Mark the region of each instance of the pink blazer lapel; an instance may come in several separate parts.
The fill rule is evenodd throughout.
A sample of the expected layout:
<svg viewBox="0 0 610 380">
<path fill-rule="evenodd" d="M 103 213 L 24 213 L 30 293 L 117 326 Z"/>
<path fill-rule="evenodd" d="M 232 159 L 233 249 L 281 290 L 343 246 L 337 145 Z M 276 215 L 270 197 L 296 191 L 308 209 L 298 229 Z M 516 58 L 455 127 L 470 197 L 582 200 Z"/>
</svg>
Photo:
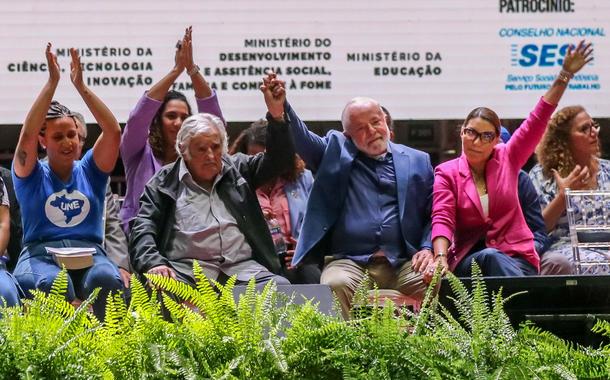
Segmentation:
<svg viewBox="0 0 610 380">
<path fill-rule="evenodd" d="M 485 220 L 485 218 L 477 189 L 474 180 L 470 171 L 466 157 L 463 153 L 459 160 L 458 164 L 462 182 L 462 187 L 470 200 L 477 210 L 481 218 Z"/>
<path fill-rule="evenodd" d="M 498 186 L 502 185 L 501 181 L 503 180 L 498 175 L 500 168 L 500 162 L 497 157 L 497 152 L 495 149 L 487 163 L 486 168 L 486 182 L 488 195 L 489 209 L 490 214 L 493 207 L 493 202 L 498 198 L 494 196 L 497 192 Z"/>
</svg>

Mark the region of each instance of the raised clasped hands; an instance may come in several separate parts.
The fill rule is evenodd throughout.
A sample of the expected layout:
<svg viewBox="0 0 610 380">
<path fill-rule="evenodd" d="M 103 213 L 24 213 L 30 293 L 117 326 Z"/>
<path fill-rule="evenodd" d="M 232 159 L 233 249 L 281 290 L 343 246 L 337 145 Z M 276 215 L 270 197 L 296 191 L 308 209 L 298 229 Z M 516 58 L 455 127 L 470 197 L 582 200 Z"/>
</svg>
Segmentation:
<svg viewBox="0 0 610 380">
<path fill-rule="evenodd" d="M 185 34 L 182 39 L 178 40 L 176 44 L 176 50 L 174 60 L 174 70 L 179 73 L 182 73 L 188 66 L 189 53 L 192 62 L 192 48 L 190 36 L 189 31 L 190 27 L 186 29 Z"/>
<path fill-rule="evenodd" d="M 192 36 L 192 26 L 185 29 L 185 33 L 182 44 L 182 49 L 184 50 L 185 66 L 187 73 L 191 73 L 195 66 L 193 57 Z"/>
<path fill-rule="evenodd" d="M 277 76 L 273 71 L 269 70 L 263 79 L 263 83 L 260 88 L 264 95 L 265 102 L 269 112 L 274 119 L 281 119 L 284 112 L 284 103 L 286 99 L 285 82 L 277 78 Z"/>
<path fill-rule="evenodd" d="M 584 66 L 593 60 L 593 56 L 592 55 L 593 51 L 592 42 L 586 43 L 582 39 L 577 46 L 571 45 L 569 46 L 563 61 L 562 69 L 570 73 L 574 74 L 581 70 Z"/>
</svg>

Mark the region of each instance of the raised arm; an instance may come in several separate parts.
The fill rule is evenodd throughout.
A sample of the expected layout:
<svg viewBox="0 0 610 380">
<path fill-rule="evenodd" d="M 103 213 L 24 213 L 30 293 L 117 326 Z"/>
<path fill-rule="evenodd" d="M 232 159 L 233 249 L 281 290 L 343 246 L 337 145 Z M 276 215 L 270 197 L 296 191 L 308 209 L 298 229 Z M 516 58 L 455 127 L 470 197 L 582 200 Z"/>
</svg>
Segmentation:
<svg viewBox="0 0 610 380">
<path fill-rule="evenodd" d="M 200 71 L 198 66 L 194 63 L 192 41 L 192 26 L 190 26 L 186 29 L 182 44 L 182 48 L 185 54 L 185 65 L 187 73 L 191 79 L 196 98 L 200 99 L 207 98 L 213 95 L 213 93 L 207 82 Z"/>
<path fill-rule="evenodd" d="M 57 61 L 57 57 L 51 51 L 52 43 L 48 43 L 45 51 L 49 75 L 48 81 L 44 86 L 35 101 L 27 115 L 21 130 L 19 140 L 15 152 L 15 156 L 13 162 L 13 167 L 16 175 L 21 178 L 29 176 L 33 169 L 37 161 L 38 136 L 45 121 L 45 117 L 53 97 L 59 81 L 60 75 L 60 69 Z"/>
<path fill-rule="evenodd" d="M 209 113 L 219 117 L 224 122 L 225 120 L 220 107 L 216 93 L 210 88 L 208 83 L 203 76 L 198 66 L 194 63 L 192 41 L 192 27 L 188 27 L 186 31 L 183 46 L 185 53 L 186 64 L 186 70 L 191 79 L 196 98 L 197 108 L 199 113 Z"/>
<path fill-rule="evenodd" d="M 101 129 L 101 133 L 96 142 L 93 148 L 93 157 L 97 167 L 103 172 L 110 173 L 113 169 L 118 158 L 121 133 L 120 127 L 118 122 L 107 106 L 84 84 L 80 56 L 75 48 L 70 49 L 71 57 L 71 70 L 70 77 L 73 84 L 97 122 Z"/>
<path fill-rule="evenodd" d="M 285 100 L 285 91 L 282 82 L 276 79 L 274 72 L 269 72 L 267 76 L 263 79 L 263 83 L 260 88 L 263 93 L 264 99 L 267 106 L 267 117 L 269 124 L 267 128 L 266 143 L 266 149 L 265 153 L 250 157 L 248 161 L 250 176 L 250 180 L 255 188 L 275 178 L 293 167 L 295 158 L 294 143 L 284 116 L 283 107 Z"/>
<path fill-rule="evenodd" d="M 187 53 L 184 47 L 186 36 L 181 40 L 179 40 L 176 45 L 176 49 L 174 61 L 175 61 L 174 67 L 162 78 L 149 89 L 147 96 L 153 99 L 162 102 L 170 88 L 176 80 L 182 73 L 185 69 L 187 60 Z"/>
<path fill-rule="evenodd" d="M 325 139 L 309 131 L 305 123 L 301 121 L 297 114 L 286 100 L 285 82 L 277 78 L 275 73 L 271 72 L 267 78 L 267 84 L 264 83 L 263 86 L 267 85 L 273 88 L 274 92 L 282 92 L 284 101 L 281 105 L 277 102 L 273 102 L 269 111 L 272 115 L 284 115 L 290 126 L 296 151 L 300 156 L 312 170 L 317 170 L 325 151 L 327 145 Z"/>
<path fill-rule="evenodd" d="M 557 105 L 559 102 L 568 85 L 569 80 L 588 63 L 594 59 L 592 55 L 593 49 L 590 43 L 586 43 L 583 39 L 575 49 L 573 45 L 569 46 L 563 61 L 562 69 L 552 85 L 543 97 L 547 102 L 553 105 Z"/>
<path fill-rule="evenodd" d="M 172 85 L 185 69 L 187 51 L 183 48 L 185 39 L 177 41 L 173 68 L 167 74 L 151 87 L 149 91 L 142 96 L 130 114 L 124 129 L 121 141 L 121 156 L 126 168 L 131 167 L 133 163 L 139 163 L 148 139 L 150 127 L 157 112 L 161 106 L 166 95 Z"/>
<path fill-rule="evenodd" d="M 543 135 L 547 124 L 551 116 L 567 87 L 569 80 L 589 62 L 593 59 L 591 44 L 586 44 L 582 40 L 577 47 L 570 46 L 564 58 L 562 69 L 551 87 L 542 98 L 528 117 L 515 132 L 509 142 L 506 144 L 511 163 L 520 169 L 524 165 Z"/>
</svg>

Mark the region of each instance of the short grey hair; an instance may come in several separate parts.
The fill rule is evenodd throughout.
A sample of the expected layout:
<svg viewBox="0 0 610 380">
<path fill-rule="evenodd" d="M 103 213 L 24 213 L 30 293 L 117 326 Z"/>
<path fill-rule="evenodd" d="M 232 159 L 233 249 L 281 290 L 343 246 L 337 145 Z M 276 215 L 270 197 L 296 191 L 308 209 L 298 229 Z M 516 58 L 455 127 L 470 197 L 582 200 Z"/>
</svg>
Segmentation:
<svg viewBox="0 0 610 380">
<path fill-rule="evenodd" d="M 348 102 L 345 106 L 342 112 L 341 119 L 342 126 L 344 131 L 345 131 L 348 124 L 349 124 L 351 113 L 348 111 L 351 106 L 355 104 L 364 104 L 371 103 L 377 105 L 382 113 L 383 111 L 380 103 L 374 99 L 367 97 L 355 97 Z"/>
<path fill-rule="evenodd" d="M 193 137 L 203 133 L 209 133 L 211 130 L 216 129 L 220 135 L 222 150 L 222 154 L 226 155 L 228 151 L 228 140 L 224 122 L 217 116 L 207 113 L 199 113 L 191 116 L 184 120 L 180 129 L 177 134 L 176 141 L 176 150 L 180 157 L 184 159 L 190 159 L 189 145 Z"/>
</svg>

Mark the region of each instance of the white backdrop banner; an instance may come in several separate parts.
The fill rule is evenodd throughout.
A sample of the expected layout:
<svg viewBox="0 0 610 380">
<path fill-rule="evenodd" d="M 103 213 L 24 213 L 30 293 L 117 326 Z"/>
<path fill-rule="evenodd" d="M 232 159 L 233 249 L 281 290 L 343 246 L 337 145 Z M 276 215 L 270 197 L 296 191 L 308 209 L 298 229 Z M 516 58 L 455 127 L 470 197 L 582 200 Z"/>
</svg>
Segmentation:
<svg viewBox="0 0 610 380">
<path fill-rule="evenodd" d="M 87 83 L 109 106 L 123 123 L 141 95 L 172 68 L 176 42 L 189 24 L 193 26 L 194 56 L 206 78 L 217 90 L 227 121 L 252 121 L 264 115 L 265 107 L 258 86 L 266 68 L 273 68 L 287 83 L 289 101 L 305 120 L 337 120 L 345 103 L 355 95 L 377 98 L 397 119 L 461 119 L 475 106 L 489 106 L 503 118 L 524 118 L 552 82 L 561 65 L 563 55 L 568 45 L 586 39 L 595 45 L 594 62 L 573 79 L 562 104 L 582 103 L 595 117 L 610 117 L 610 0 L 313 0 L 309 1 L 247 0 L 184 0 L 177 2 L 158 0 L 135 1 L 95 0 L 20 0 L 3 2 L 0 19 L 0 124 L 20 124 L 47 77 L 44 49 L 47 41 L 52 42 L 64 74 L 55 98 L 76 110 L 87 111 L 69 80 L 69 47 L 76 47 L 81 53 Z M 187 75 L 183 74 L 175 84 L 175 89 L 184 91 L 194 105 L 192 89 Z"/>
</svg>

